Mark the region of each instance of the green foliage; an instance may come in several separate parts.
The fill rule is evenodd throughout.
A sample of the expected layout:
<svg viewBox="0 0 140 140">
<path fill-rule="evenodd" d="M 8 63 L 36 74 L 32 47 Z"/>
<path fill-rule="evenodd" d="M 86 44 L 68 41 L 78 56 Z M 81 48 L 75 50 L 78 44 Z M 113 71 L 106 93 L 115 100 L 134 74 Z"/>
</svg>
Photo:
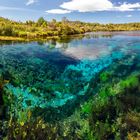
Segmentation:
<svg viewBox="0 0 140 140">
<path fill-rule="evenodd" d="M 37 22 L 37 25 L 40 26 L 46 26 L 47 25 L 47 21 L 42 17 L 40 17 Z"/>
<path fill-rule="evenodd" d="M 12 26 L 10 24 L 6 24 L 8 25 L 5 25 L 1 27 L 0 28 L 0 35 L 12 36 L 14 34 Z"/>
<path fill-rule="evenodd" d="M 61 22 L 57 22 L 54 18 L 51 22 L 46 21 L 43 17 L 41 17 L 35 22 L 30 20 L 25 22 L 26 23 L 12 21 L 1 17 L 0 20 L 0 36 L 11 36 L 27 38 L 36 38 L 40 37 L 57 36 L 63 35 L 64 37 L 65 35 L 82 34 L 87 32 L 100 31 L 120 31 L 129 30 L 127 31 L 136 30 L 140 30 L 140 23 L 136 23 L 120 24 L 108 24 L 90 23 L 86 23 L 78 21 L 70 21 L 64 17 Z"/>
</svg>

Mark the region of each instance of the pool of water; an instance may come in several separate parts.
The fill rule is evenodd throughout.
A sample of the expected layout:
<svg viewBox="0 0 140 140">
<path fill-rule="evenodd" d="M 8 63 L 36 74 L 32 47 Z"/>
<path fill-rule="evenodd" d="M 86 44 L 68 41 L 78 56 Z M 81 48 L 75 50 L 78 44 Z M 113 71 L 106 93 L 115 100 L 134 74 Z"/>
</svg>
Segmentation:
<svg viewBox="0 0 140 140">
<path fill-rule="evenodd" d="M 87 99 L 91 96 L 87 94 L 90 87 L 90 82 L 102 71 L 108 68 L 121 62 L 123 62 L 128 65 L 135 63 L 139 64 L 140 50 L 140 32 L 139 31 L 135 32 L 119 32 L 113 33 L 109 32 L 89 33 L 81 37 L 77 36 L 70 38 L 57 40 L 53 40 L 41 42 L 30 42 L 26 43 L 14 42 L 1 42 L 0 51 L 0 78 L 7 82 L 4 87 L 4 90 L 7 96 L 12 96 L 14 101 L 12 107 L 16 113 L 20 110 L 32 109 L 39 113 L 44 115 L 44 112 L 50 111 L 53 117 L 53 112 L 56 112 L 66 114 L 78 104 L 82 101 L 89 100 Z M 131 71 L 135 71 L 135 67 L 134 69 Z"/>
</svg>

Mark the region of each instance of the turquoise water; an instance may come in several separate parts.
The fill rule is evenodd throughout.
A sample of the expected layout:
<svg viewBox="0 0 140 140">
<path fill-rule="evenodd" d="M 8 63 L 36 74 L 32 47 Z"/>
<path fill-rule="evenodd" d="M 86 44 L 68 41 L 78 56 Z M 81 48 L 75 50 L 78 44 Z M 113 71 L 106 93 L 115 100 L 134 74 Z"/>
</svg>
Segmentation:
<svg viewBox="0 0 140 140">
<path fill-rule="evenodd" d="M 26 43 L 14 42 L 9 42 L 8 44 L 5 42 L 1 42 L 0 51 L 0 76 L 8 82 L 4 85 L 4 90 L 7 96 L 12 96 L 14 101 L 13 100 L 12 107 L 10 103 L 8 107 L 13 109 L 12 111 L 18 116 L 18 111 L 29 109 L 34 110 L 36 116 L 41 115 L 45 118 L 54 118 L 56 119 L 60 115 L 64 116 L 72 113 L 75 108 L 81 104 L 79 103 L 86 101 L 94 92 L 87 94 L 90 88 L 90 83 L 100 72 L 105 70 L 110 67 L 114 66 L 121 62 L 125 63 L 126 65 L 130 65 L 135 63 L 139 64 L 140 46 L 140 32 L 127 32 L 105 33 L 90 33 L 83 36 L 77 36 L 58 40 L 53 40 L 41 42 L 30 42 Z M 132 71 L 136 71 L 134 66 Z M 119 71 L 120 75 L 123 71 Z M 53 117 L 56 115 L 57 117 Z"/>
</svg>

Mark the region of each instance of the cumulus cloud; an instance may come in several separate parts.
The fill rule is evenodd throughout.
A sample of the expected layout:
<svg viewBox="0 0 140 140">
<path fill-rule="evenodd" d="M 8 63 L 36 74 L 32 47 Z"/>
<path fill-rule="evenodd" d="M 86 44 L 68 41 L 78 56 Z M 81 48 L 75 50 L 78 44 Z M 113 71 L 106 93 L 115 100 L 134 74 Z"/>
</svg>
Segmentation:
<svg viewBox="0 0 140 140">
<path fill-rule="evenodd" d="M 73 11 L 86 12 L 102 11 L 109 10 L 110 8 L 110 11 L 113 7 L 113 4 L 108 0 L 71 0 L 73 1 L 65 2 L 59 6 L 62 8 Z"/>
<path fill-rule="evenodd" d="M 50 10 L 47 10 L 46 13 L 55 14 L 64 14 L 71 13 L 71 11 L 62 9 L 54 9 Z"/>
<path fill-rule="evenodd" d="M 121 5 L 117 7 L 113 7 L 117 10 L 120 11 L 131 11 L 138 10 L 140 7 L 140 3 L 136 3 L 130 4 L 132 3 L 125 3 L 127 2 L 124 3 Z"/>
<path fill-rule="evenodd" d="M 107 11 L 132 11 L 140 9 L 140 2 L 134 3 L 125 3 L 127 2 L 122 3 L 118 3 L 118 5 L 113 4 L 111 1 L 112 0 L 71 0 L 67 2 L 63 2 L 60 6 L 60 8 L 63 8 L 63 10 L 61 9 L 55 9 L 49 10 L 47 11 L 51 11 L 47 13 L 55 13 L 56 15 L 57 11 L 56 13 L 54 12 L 58 10 L 58 14 L 60 10 L 61 15 L 62 14 L 69 13 L 73 11 L 84 12 L 90 12 Z M 62 11 L 64 12 L 61 12 Z"/>
<path fill-rule="evenodd" d="M 37 0 L 28 0 L 26 4 L 27 6 L 30 5 L 31 5 L 37 2 Z"/>
</svg>

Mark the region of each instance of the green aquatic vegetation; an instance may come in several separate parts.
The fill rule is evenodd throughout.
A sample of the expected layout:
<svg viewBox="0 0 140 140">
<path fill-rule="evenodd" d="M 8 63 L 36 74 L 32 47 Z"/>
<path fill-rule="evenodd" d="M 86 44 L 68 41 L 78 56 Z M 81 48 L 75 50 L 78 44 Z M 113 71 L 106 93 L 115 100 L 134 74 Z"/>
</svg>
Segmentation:
<svg viewBox="0 0 140 140">
<path fill-rule="evenodd" d="M 89 114 L 92 110 L 93 102 L 92 100 L 90 101 L 89 101 L 85 103 L 84 104 L 83 106 L 82 104 L 81 111 L 83 113 Z"/>
<path fill-rule="evenodd" d="M 102 99 L 112 96 L 114 96 L 120 93 L 126 88 L 133 88 L 137 86 L 138 86 L 139 82 L 139 78 L 138 75 L 133 74 L 129 76 L 123 80 L 119 79 L 121 80 L 116 83 L 109 83 L 109 84 L 107 83 L 101 88 L 98 94 L 98 96 Z"/>
<path fill-rule="evenodd" d="M 30 122 L 23 124 L 25 123 L 21 123 L 19 124 L 13 120 L 12 119 L 9 125 L 8 132 L 7 131 L 8 135 L 5 138 L 9 140 L 11 140 L 16 139 L 14 140 L 23 139 L 30 139 L 34 140 L 37 139 L 41 139 L 45 138 L 52 139 L 55 137 L 56 137 L 57 127 L 53 127 L 50 125 L 44 123 L 41 119 L 37 119 L 36 122 Z"/>
<path fill-rule="evenodd" d="M 69 125 L 59 122 L 61 123 L 53 124 L 45 122 L 40 118 L 38 118 L 34 121 L 32 121 L 25 123 L 17 123 L 15 120 L 11 119 L 8 125 L 7 134 L 5 137 L 5 139 L 11 140 L 15 139 L 16 140 L 21 139 L 38 140 L 43 139 L 52 140 L 56 139 L 65 140 L 65 139 L 72 140 L 78 139 L 80 140 L 85 139 L 77 133 L 75 132 L 75 128 L 79 128 L 78 127 L 76 122 L 73 122 Z"/>
<path fill-rule="evenodd" d="M 122 81 L 121 79 L 121 81 L 117 83 L 118 87 L 123 84 L 125 85 L 122 91 L 122 87 L 118 90 L 117 94 L 113 95 L 101 96 L 101 93 L 98 94 L 96 98 L 97 99 L 93 101 L 92 111 L 92 115 L 90 117 L 90 129 L 95 139 L 124 139 L 131 136 L 130 135 L 135 131 L 139 131 L 140 130 L 139 125 L 140 127 L 139 111 L 140 107 L 140 99 L 139 95 L 140 91 L 139 89 L 140 81 L 138 80 L 140 76 L 138 75 L 140 74 L 131 74 L 133 75 L 129 76 Z M 103 94 L 104 95 L 106 95 L 105 90 Z M 115 85 L 113 88 L 115 89 Z M 129 135 L 127 134 L 130 133 Z"/>
<path fill-rule="evenodd" d="M 125 125 L 125 122 L 127 124 L 125 129 L 131 130 L 133 127 L 134 126 L 135 126 L 134 130 L 135 129 L 139 131 L 140 131 L 140 113 L 134 112 L 129 112 L 125 115 L 127 116 L 122 117 L 122 121 Z"/>
<path fill-rule="evenodd" d="M 122 88 L 127 88 L 136 87 L 139 83 L 139 78 L 137 76 L 133 75 L 131 76 L 130 76 L 126 79 L 120 82 L 121 89 Z"/>
<path fill-rule="evenodd" d="M 22 125 L 24 125 L 26 123 L 31 121 L 32 113 L 31 109 L 28 109 L 24 110 L 20 110 L 18 113 L 17 122 Z"/>
<path fill-rule="evenodd" d="M 100 74 L 100 80 L 104 82 L 105 82 L 109 79 L 111 74 L 107 72 L 104 72 Z"/>
<path fill-rule="evenodd" d="M 133 132 L 129 132 L 127 138 L 129 140 L 138 140 L 140 137 L 140 132 L 135 132 L 137 131 Z"/>
<path fill-rule="evenodd" d="M 74 101 L 81 96 L 85 97 L 82 99 L 86 98 L 86 92 L 88 95 L 88 90 L 90 89 L 90 85 L 89 84 L 92 79 L 96 77 L 97 74 L 105 68 L 109 66 L 113 61 L 117 59 L 117 60 L 123 57 L 123 55 L 118 53 L 113 53 L 113 56 L 111 58 L 107 56 L 102 57 L 98 60 L 83 60 L 78 63 L 74 65 L 69 65 L 62 70 L 55 65 L 49 63 L 49 60 L 45 60 L 40 58 L 32 57 L 28 59 L 24 56 L 20 55 L 20 59 L 16 60 L 15 57 L 9 58 L 11 59 L 5 58 L 9 60 L 6 62 L 10 65 L 5 66 L 5 68 L 10 70 L 4 75 L 8 75 L 9 79 L 10 79 L 10 83 L 5 86 L 5 94 L 9 96 L 6 97 L 13 97 L 9 100 L 15 100 L 15 104 L 10 102 L 12 101 L 8 102 L 12 104 L 11 109 L 15 112 L 15 116 L 18 117 L 18 110 L 26 110 L 27 108 L 36 110 L 36 108 L 44 109 L 47 108 L 54 108 L 64 107 L 65 103 L 68 107 L 71 102 L 69 101 Z M 17 60 L 20 65 L 20 67 L 16 64 Z M 37 56 L 37 54 L 36 53 L 30 52 Z M 15 67 L 11 66 L 12 62 Z M 16 110 L 17 109 L 14 110 L 14 108 L 19 108 Z M 38 67 L 40 68 L 38 72 Z M 43 50 L 44 52 L 44 48 L 42 48 Z"/>
<path fill-rule="evenodd" d="M 102 89 L 101 90 L 99 93 L 99 95 L 102 99 L 107 97 L 110 96 L 110 89 L 109 91 L 110 86 L 108 86 Z"/>
<path fill-rule="evenodd" d="M 44 139 L 41 137 L 47 135 L 47 139 L 66 139 L 70 140 L 75 139 L 83 140 L 114 139 L 119 139 L 127 137 L 127 133 L 133 134 L 132 126 L 139 131 L 139 121 L 138 117 L 132 119 L 132 116 L 136 116 L 140 109 L 139 88 L 139 75 L 133 73 L 136 71 L 140 71 L 136 64 L 132 65 L 137 61 L 128 56 L 126 58 L 122 53 L 114 52 L 111 56 L 106 56 L 93 60 L 84 59 L 75 63 L 71 63 L 60 69 L 58 65 L 58 61 L 52 63 L 54 57 L 50 56 L 50 63 L 48 59 L 49 56 L 44 45 L 36 50 L 39 46 L 29 47 L 28 50 L 33 50 L 27 52 L 27 50 L 21 47 L 21 50 L 13 47 L 9 52 L 10 48 L 5 50 L 9 54 L 3 53 L 5 62 L 3 77 L 9 81 L 7 84 L 1 86 L 3 90 L 3 97 L 6 108 L 6 117 L 4 121 L 10 125 L 3 125 L 4 129 L 7 134 L 6 138 L 13 139 Z M 41 124 L 37 120 L 38 115 L 41 119 Z M 130 115 L 128 114 L 135 111 L 135 115 Z M 78 111 L 77 115 L 73 112 L 77 109 Z M 75 119 L 71 120 L 72 113 Z M 127 123 L 127 128 L 122 128 L 126 125 Z M 0 67 L 3 67 L 2 63 Z M 64 124 L 65 119 L 66 123 Z"/>
<path fill-rule="evenodd" d="M 98 97 L 98 98 L 103 100 L 111 96 L 114 96 L 120 92 L 119 84 L 117 83 L 108 83 L 110 84 L 106 84 L 99 90 Z"/>
<path fill-rule="evenodd" d="M 138 96 L 139 92 L 139 81 L 136 82 L 135 86 L 125 88 L 129 88 L 130 92 L 126 90 L 121 90 L 120 86 L 122 82 L 120 78 L 120 82 L 114 83 L 102 82 L 100 83 L 101 89 L 99 87 L 99 93 L 92 99 L 91 99 L 82 105 L 80 111 L 81 117 L 84 113 L 86 117 L 90 117 L 82 121 L 82 119 L 76 122 L 69 122 L 69 124 L 61 124 L 61 126 L 57 125 L 51 125 L 45 122 L 41 121 L 41 123 L 37 122 L 32 123 L 33 118 L 31 110 L 27 110 L 19 111 L 19 116 L 17 117 L 17 121 L 13 122 L 8 122 L 11 124 L 8 128 L 8 134 L 6 137 L 10 139 L 26 139 L 27 137 L 31 139 L 38 138 L 42 138 L 42 136 L 47 136 L 48 139 L 53 139 L 54 137 L 60 139 L 85 139 L 89 140 L 93 139 L 120 139 L 128 137 L 132 137 L 133 132 L 132 127 L 133 125 L 138 131 L 139 127 L 139 115 L 133 110 L 139 110 L 140 101 Z M 132 79 L 139 79 L 139 75 L 132 75 L 130 76 L 126 77 L 123 81 L 127 81 L 132 76 Z M 83 126 L 82 123 L 87 123 L 86 130 L 84 130 L 79 126 Z M 134 96 L 132 90 L 134 92 L 136 88 L 137 89 Z M 85 122 L 89 120 L 89 128 L 87 122 Z M 130 80 L 130 84 L 134 80 Z M 123 128 L 125 124 L 127 127 Z M 39 136 L 37 132 L 41 133 Z M 133 113 L 128 111 L 132 110 Z M 138 104 L 133 104 L 135 102 Z"/>
</svg>

